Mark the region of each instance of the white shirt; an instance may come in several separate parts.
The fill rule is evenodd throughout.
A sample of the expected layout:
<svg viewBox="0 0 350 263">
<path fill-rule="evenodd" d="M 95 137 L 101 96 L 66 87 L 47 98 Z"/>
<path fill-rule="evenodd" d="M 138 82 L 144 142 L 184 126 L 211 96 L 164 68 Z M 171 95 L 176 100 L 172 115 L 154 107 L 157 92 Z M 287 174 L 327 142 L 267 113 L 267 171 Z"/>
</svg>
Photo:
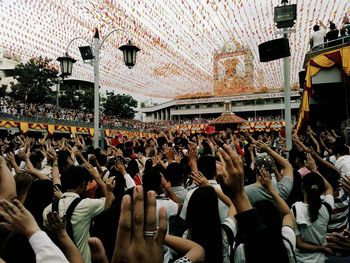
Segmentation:
<svg viewBox="0 0 350 263">
<path fill-rule="evenodd" d="M 313 39 L 313 47 L 314 47 L 324 44 L 324 38 L 326 34 L 326 31 L 323 29 L 321 29 L 317 31 L 312 33 L 311 36 L 312 41 Z"/>
<path fill-rule="evenodd" d="M 47 235 L 44 231 L 39 231 L 35 233 L 29 238 L 29 242 L 36 256 L 36 262 L 39 263 L 69 263 L 69 262 L 66 258 L 62 252 L 52 241 Z"/>
<path fill-rule="evenodd" d="M 194 187 L 196 188 L 189 190 L 187 194 L 181 211 L 180 216 L 183 220 L 186 220 L 187 213 L 187 209 L 189 201 L 192 195 L 197 188 L 198 190 L 198 187 Z M 222 224 L 225 220 L 227 216 L 228 211 L 228 207 L 218 198 L 218 203 L 220 219 L 220 220 Z M 216 180 L 208 180 L 209 184 L 214 187 L 217 188 L 221 189 L 220 183 L 219 185 Z"/>
<path fill-rule="evenodd" d="M 336 160 L 335 165 L 338 170 L 342 176 L 350 176 L 350 155 L 343 155 Z"/>
<path fill-rule="evenodd" d="M 73 231 L 74 241 L 83 257 L 86 263 L 91 263 L 91 254 L 90 249 L 88 245 L 88 240 L 90 236 L 89 230 L 92 219 L 103 211 L 105 206 L 105 198 L 95 199 L 85 198 L 78 204 L 73 213 L 71 220 Z M 67 192 L 63 194 L 61 199 L 59 203 L 59 214 L 62 218 L 66 213 L 69 206 L 73 200 L 79 197 L 79 195 L 75 193 L 71 192 Z M 47 214 L 52 211 L 52 204 L 51 204 L 45 208 L 43 212 L 44 225 L 47 225 Z"/>
</svg>

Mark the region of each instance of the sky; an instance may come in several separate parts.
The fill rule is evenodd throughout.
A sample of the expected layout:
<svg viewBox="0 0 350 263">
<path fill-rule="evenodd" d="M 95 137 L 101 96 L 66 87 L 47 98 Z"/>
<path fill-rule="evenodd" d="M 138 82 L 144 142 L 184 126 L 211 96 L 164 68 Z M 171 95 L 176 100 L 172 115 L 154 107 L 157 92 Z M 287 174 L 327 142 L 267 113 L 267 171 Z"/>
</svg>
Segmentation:
<svg viewBox="0 0 350 263">
<path fill-rule="evenodd" d="M 97 26 L 103 39 L 113 29 L 124 29 L 108 37 L 101 48 L 100 81 L 103 90 L 112 90 L 133 95 L 138 101 L 151 100 L 159 103 L 186 93 L 213 92 L 213 57 L 216 52 L 235 52 L 239 45 L 252 53 L 254 88 L 258 89 L 263 86 L 273 90 L 283 86 L 282 60 L 265 63 L 259 63 L 258 45 L 263 42 L 277 38 L 275 26 L 273 22 L 273 7 L 280 4 L 280 0 L 124 0 L 84 1 L 74 0 L 0 0 L 0 21 L 1 26 L 0 47 L 7 56 L 17 56 L 23 61 L 36 56 L 45 56 L 54 60 L 68 51 L 69 55 L 78 60 L 74 66 L 72 78 L 93 81 L 93 67 L 83 62 L 77 47 L 91 43 L 94 30 Z M 345 13 L 350 14 L 350 0 L 290 0 L 289 4 L 297 4 L 298 13 L 294 32 L 290 34 L 291 57 L 291 84 L 298 82 L 298 73 L 301 69 L 305 54 L 309 49 L 309 40 L 312 27 L 319 19 L 326 23 L 331 19 L 339 27 Z M 130 38 L 141 50 L 138 55 L 136 64 L 133 69 L 128 69 L 123 63 L 122 53 L 117 48 L 126 43 Z M 243 58 L 238 56 L 237 72 L 244 70 Z M 74 40 L 67 51 L 68 42 L 77 37 L 82 37 L 87 40 Z"/>
</svg>

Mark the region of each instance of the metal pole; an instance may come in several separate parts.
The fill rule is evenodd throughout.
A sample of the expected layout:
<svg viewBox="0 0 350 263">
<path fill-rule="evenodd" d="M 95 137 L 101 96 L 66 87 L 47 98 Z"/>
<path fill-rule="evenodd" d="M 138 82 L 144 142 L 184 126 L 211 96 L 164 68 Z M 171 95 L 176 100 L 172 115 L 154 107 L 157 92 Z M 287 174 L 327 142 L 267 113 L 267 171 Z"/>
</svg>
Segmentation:
<svg viewBox="0 0 350 263">
<path fill-rule="evenodd" d="M 99 58 L 99 51 L 100 53 L 99 47 L 100 49 L 99 40 L 99 35 L 97 29 L 96 30 L 94 38 L 94 136 L 93 140 L 94 144 L 94 148 L 98 148 L 99 146 Z"/>
<path fill-rule="evenodd" d="M 56 101 L 56 113 L 57 111 L 56 115 L 58 113 L 59 109 L 59 98 L 60 86 L 60 82 L 62 81 L 58 80 L 57 85 Z"/>
<path fill-rule="evenodd" d="M 285 114 L 285 121 L 286 125 L 285 127 L 286 145 L 287 151 L 290 151 L 292 147 L 292 130 L 291 125 L 292 127 L 291 118 L 291 110 L 290 89 L 290 57 L 285 57 L 284 59 L 283 57 L 284 73 L 284 94 Z M 288 40 L 288 30 L 289 29 L 285 28 L 283 29 L 284 33 L 284 37 Z"/>
</svg>

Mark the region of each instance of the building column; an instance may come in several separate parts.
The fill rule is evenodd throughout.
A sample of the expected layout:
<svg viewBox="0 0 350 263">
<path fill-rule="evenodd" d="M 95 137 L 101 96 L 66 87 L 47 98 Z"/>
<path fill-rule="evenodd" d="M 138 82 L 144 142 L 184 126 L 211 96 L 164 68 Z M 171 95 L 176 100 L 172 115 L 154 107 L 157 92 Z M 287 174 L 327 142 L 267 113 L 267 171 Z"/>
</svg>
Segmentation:
<svg viewBox="0 0 350 263">
<path fill-rule="evenodd" d="M 160 110 L 160 115 L 161 121 L 164 121 L 164 110 Z"/>
<path fill-rule="evenodd" d="M 167 108 L 165 110 L 165 120 L 168 121 L 169 119 L 169 112 Z"/>
</svg>

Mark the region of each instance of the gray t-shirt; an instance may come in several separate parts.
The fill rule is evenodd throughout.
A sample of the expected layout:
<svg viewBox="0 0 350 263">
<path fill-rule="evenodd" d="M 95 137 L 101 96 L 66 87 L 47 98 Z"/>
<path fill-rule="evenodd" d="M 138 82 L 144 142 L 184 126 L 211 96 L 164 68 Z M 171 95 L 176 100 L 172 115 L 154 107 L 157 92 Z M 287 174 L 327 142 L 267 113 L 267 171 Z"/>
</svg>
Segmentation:
<svg viewBox="0 0 350 263">
<path fill-rule="evenodd" d="M 258 202 L 264 200 L 272 200 L 272 198 L 268 191 L 264 187 L 256 185 L 257 184 L 253 184 L 245 186 L 245 191 L 250 201 L 253 206 Z M 292 178 L 288 176 L 284 176 L 280 181 L 276 183 L 275 188 L 276 190 L 283 199 L 286 200 L 291 192 L 293 187 L 293 180 Z"/>
</svg>

